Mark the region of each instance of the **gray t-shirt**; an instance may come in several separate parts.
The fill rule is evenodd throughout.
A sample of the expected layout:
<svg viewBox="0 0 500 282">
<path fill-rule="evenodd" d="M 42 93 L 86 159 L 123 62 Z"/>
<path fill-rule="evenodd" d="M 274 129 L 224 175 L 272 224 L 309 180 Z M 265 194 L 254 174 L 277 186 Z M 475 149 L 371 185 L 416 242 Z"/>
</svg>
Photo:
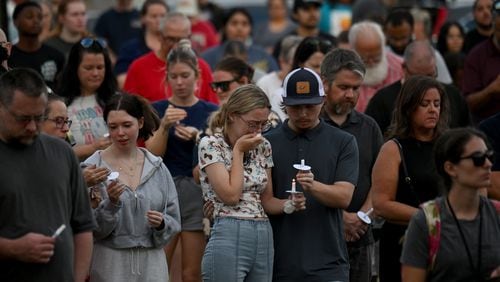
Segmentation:
<svg viewBox="0 0 500 282">
<path fill-rule="evenodd" d="M 445 204 L 445 198 L 438 198 L 441 221 L 441 234 L 439 247 L 434 267 L 431 273 L 427 276 L 427 281 L 474 281 L 473 272 L 470 265 L 465 247 L 456 224 L 451 214 Z M 481 273 L 483 278 L 489 277 L 491 273 L 496 267 L 500 266 L 500 218 L 492 204 L 489 203 L 486 198 L 481 198 L 482 207 L 481 216 L 483 219 L 482 225 L 481 246 L 482 250 L 481 267 Z M 429 256 L 428 241 L 428 229 L 424 212 L 420 209 L 413 217 L 410 222 L 407 232 L 400 263 L 418 268 L 427 269 Z M 473 220 L 459 220 L 460 225 L 464 233 L 465 239 L 470 250 L 474 265 L 477 267 L 478 259 L 479 216 Z"/>
<path fill-rule="evenodd" d="M 79 164 L 70 146 L 62 140 L 41 134 L 31 146 L 14 146 L 0 141 L 0 237 L 12 239 L 20 237 L 30 232 L 38 233 L 51 236 L 61 224 L 65 224 L 67 228 L 61 233 L 56 242 L 53 256 L 47 264 L 33 264 L 10 260 L 3 260 L 0 264 L 1 281 L 73 281 L 73 263 L 74 251 L 73 236 L 77 233 L 93 231 L 94 223 L 86 188 L 80 169 Z"/>
</svg>

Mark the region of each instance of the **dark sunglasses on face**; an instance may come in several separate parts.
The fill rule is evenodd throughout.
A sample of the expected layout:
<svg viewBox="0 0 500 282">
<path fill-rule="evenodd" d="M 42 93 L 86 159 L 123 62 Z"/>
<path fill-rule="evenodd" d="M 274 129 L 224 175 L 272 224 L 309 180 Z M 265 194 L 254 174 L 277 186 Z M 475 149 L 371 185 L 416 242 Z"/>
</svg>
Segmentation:
<svg viewBox="0 0 500 282">
<path fill-rule="evenodd" d="M 210 83 L 210 85 L 213 91 L 215 92 L 218 90 L 216 89 L 220 89 L 224 92 L 228 91 L 231 83 L 236 81 L 239 80 L 235 78 L 235 79 L 232 80 L 215 82 Z"/>
<path fill-rule="evenodd" d="M 485 163 L 487 158 L 491 163 L 493 163 L 495 158 L 493 150 L 489 150 L 483 153 L 477 152 L 476 152 L 470 155 L 471 156 L 462 157 L 458 160 L 468 159 L 472 159 L 474 166 L 479 167 L 483 166 Z"/>
<path fill-rule="evenodd" d="M 68 129 L 70 126 L 71 128 L 72 120 L 66 118 L 66 119 L 62 117 L 57 117 L 53 119 L 50 119 L 48 118 L 46 119 L 55 123 L 57 128 L 62 129 L 66 123 L 68 125 Z"/>
<path fill-rule="evenodd" d="M 90 47 L 95 43 L 96 43 L 103 49 L 107 47 L 107 42 L 102 38 L 97 38 L 85 37 L 87 38 L 83 38 L 80 42 L 80 45 L 86 49 Z"/>
</svg>

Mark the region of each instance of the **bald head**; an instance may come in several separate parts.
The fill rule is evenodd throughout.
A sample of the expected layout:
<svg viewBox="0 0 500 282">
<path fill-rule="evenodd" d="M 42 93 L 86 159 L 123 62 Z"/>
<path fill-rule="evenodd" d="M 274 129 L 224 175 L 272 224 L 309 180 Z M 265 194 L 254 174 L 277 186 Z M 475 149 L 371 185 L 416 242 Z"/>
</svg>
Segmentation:
<svg viewBox="0 0 500 282">
<path fill-rule="evenodd" d="M 416 75 L 421 75 L 433 77 L 435 78 L 437 75 L 435 52 L 431 45 L 426 41 L 415 41 L 410 44 L 406 47 L 404 54 L 404 62 L 403 66 L 405 73 L 405 79 L 411 76 Z"/>
</svg>

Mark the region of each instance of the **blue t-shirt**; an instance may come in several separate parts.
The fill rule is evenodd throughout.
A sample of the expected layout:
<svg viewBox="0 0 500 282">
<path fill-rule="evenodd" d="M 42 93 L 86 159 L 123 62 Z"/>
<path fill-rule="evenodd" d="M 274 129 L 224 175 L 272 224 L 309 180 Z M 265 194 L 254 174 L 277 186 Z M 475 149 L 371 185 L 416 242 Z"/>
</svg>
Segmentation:
<svg viewBox="0 0 500 282">
<path fill-rule="evenodd" d="M 113 8 L 105 12 L 98 18 L 94 31 L 97 35 L 106 39 L 109 46 L 112 51 L 117 54 L 121 47 L 126 41 L 141 35 L 141 25 L 139 12 L 135 9 L 128 11 L 119 12 Z"/>
<path fill-rule="evenodd" d="M 147 45 L 145 41 L 143 35 L 140 36 L 127 41 L 120 47 L 116 64 L 114 70 L 115 75 L 126 73 L 134 60 L 151 51 L 151 50 Z"/>
<path fill-rule="evenodd" d="M 193 160 L 193 150 L 195 146 L 195 140 L 185 141 L 175 136 L 175 126 L 172 126 L 169 130 L 166 153 L 163 157 L 163 161 L 174 177 L 179 175 L 188 176 L 192 176 Z M 200 100 L 190 107 L 174 106 L 184 110 L 187 112 L 187 117 L 179 122 L 187 126 L 193 126 L 202 132 L 207 126 L 208 118 L 212 112 L 218 109 L 217 105 Z M 163 100 L 153 103 L 153 106 L 162 119 L 167 108 L 170 104 L 168 100 Z"/>
</svg>

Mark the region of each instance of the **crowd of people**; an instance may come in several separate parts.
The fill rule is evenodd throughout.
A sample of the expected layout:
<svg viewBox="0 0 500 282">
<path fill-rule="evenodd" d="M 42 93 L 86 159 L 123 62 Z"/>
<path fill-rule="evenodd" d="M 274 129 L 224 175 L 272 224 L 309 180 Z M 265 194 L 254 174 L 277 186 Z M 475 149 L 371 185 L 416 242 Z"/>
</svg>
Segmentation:
<svg viewBox="0 0 500 282">
<path fill-rule="evenodd" d="M 257 24 L 245 8 L 224 9 L 206 0 L 182 0 L 173 8 L 162 0 L 144 0 L 139 11 L 130 0 L 119 0 L 99 17 L 93 30 L 89 30 L 86 0 L 37 1 L 16 1 L 10 17 L 16 32 L 0 30 L 0 268 L 3 281 L 258 281 L 350 281 L 355 282 L 500 281 L 500 162 L 494 157 L 500 155 L 500 0 L 474 0 L 472 27 L 446 18 L 445 10 L 431 15 L 426 8 L 399 6 L 384 0 L 294 0 L 290 11 L 285 0 L 268 0 L 269 21 Z"/>
</svg>

